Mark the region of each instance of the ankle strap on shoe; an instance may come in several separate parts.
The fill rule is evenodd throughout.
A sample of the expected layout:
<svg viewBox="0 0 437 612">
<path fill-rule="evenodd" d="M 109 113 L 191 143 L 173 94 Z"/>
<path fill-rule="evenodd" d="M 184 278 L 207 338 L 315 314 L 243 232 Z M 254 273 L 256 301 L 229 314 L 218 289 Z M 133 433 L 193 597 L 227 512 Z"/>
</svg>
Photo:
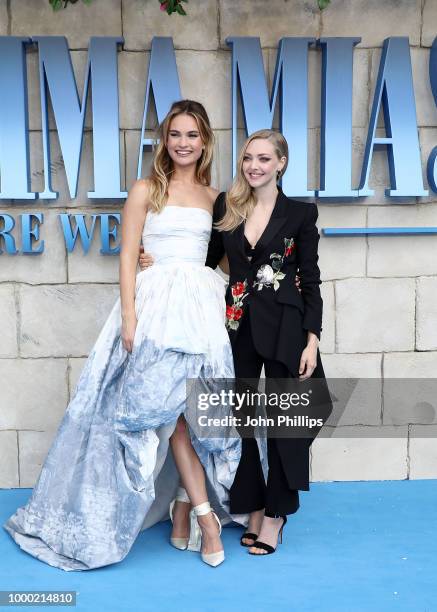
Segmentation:
<svg viewBox="0 0 437 612">
<path fill-rule="evenodd" d="M 192 511 L 195 516 L 200 516 L 205 515 L 212 511 L 209 501 L 207 501 L 192 508 Z"/>
</svg>

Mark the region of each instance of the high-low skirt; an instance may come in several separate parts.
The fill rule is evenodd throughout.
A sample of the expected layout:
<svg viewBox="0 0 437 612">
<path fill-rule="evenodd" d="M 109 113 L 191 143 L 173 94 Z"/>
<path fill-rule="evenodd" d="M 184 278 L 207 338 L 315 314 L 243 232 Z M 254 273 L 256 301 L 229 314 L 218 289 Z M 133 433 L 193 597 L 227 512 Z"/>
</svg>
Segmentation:
<svg viewBox="0 0 437 612">
<path fill-rule="evenodd" d="M 241 439 L 230 424 L 214 428 L 214 433 L 199 428 L 196 402 L 187 400 L 190 380 L 200 381 L 210 391 L 212 379 L 232 379 L 234 375 L 232 352 L 225 326 L 225 281 L 209 267 L 179 263 L 153 266 L 137 274 L 135 304 L 137 323 L 132 353 L 122 347 L 120 298 L 116 301 L 85 363 L 72 397 L 52 443 L 29 501 L 8 519 L 4 527 L 24 551 L 51 565 L 67 570 L 88 570 L 121 561 L 129 551 L 140 531 L 168 517 L 168 507 L 175 494 L 179 479 L 169 444 L 179 416 L 184 413 L 193 446 L 205 470 L 209 499 L 224 524 L 233 520 L 247 525 L 247 516 L 229 515 L 229 493 L 241 454 Z M 214 408 L 208 407 L 208 417 L 230 416 L 233 412 L 226 402 Z"/>
</svg>

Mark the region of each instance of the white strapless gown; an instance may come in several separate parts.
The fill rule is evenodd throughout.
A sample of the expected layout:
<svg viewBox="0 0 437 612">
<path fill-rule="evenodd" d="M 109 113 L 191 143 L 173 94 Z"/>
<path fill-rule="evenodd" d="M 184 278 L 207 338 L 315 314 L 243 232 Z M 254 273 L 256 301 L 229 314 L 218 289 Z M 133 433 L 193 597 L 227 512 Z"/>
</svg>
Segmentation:
<svg viewBox="0 0 437 612">
<path fill-rule="evenodd" d="M 169 444 L 178 416 L 183 412 L 188 423 L 192 442 L 206 473 L 209 498 L 223 523 L 233 520 L 247 525 L 247 516 L 229 516 L 229 493 L 241 454 L 241 441 L 236 431 L 228 427 L 214 431 L 214 437 L 200 435 L 195 427 L 196 411 L 187 400 L 186 378 L 232 378 L 234 374 L 232 352 L 225 326 L 225 281 L 205 264 L 212 223 L 212 216 L 205 209 L 168 206 L 159 214 L 148 212 L 142 238 L 145 250 L 153 255 L 155 264 L 137 275 L 135 303 L 137 325 L 132 354 L 122 347 L 120 302 L 118 298 L 91 351 L 43 466 L 29 501 L 9 518 L 4 527 L 23 550 L 49 564 L 67 570 L 88 570 L 120 561 L 126 556 L 140 531 L 168 517 L 168 507 L 175 494 L 179 479 Z M 208 408 L 208 416 L 223 416 L 232 414 L 230 408 L 220 405 L 213 414 Z M 144 550 L 144 562 L 152 561 Z"/>
</svg>

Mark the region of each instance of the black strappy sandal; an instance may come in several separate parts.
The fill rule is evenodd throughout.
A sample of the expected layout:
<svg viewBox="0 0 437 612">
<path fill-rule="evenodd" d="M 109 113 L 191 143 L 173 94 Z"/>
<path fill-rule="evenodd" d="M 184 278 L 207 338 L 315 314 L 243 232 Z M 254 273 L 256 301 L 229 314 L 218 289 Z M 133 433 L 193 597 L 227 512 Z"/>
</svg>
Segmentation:
<svg viewBox="0 0 437 612">
<path fill-rule="evenodd" d="M 277 549 L 268 544 L 264 542 L 256 540 L 250 547 L 255 547 L 266 551 L 267 554 L 273 554 Z M 287 521 L 287 517 L 282 515 L 283 523 L 278 534 L 278 539 L 281 544 L 282 542 L 282 535 L 283 529 Z M 249 554 L 260 556 L 265 556 L 262 554 L 249 551 Z"/>
<path fill-rule="evenodd" d="M 253 543 L 249 544 L 243 542 L 243 539 L 246 538 L 256 541 L 258 535 L 253 533 L 247 532 L 241 536 L 240 541 L 241 546 L 248 547 L 250 547 L 254 545 Z"/>
</svg>

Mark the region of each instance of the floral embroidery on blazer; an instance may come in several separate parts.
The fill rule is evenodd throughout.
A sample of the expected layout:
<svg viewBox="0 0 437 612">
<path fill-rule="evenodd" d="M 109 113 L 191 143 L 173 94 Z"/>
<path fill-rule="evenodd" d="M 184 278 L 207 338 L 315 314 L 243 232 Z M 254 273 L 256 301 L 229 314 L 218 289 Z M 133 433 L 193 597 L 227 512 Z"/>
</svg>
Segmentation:
<svg viewBox="0 0 437 612">
<path fill-rule="evenodd" d="M 280 287 L 280 281 L 286 276 L 281 270 L 285 258 L 289 256 L 293 252 L 296 247 L 296 245 L 293 238 L 284 238 L 284 253 L 281 255 L 277 253 L 272 253 L 270 257 L 272 264 L 265 264 L 260 267 L 257 272 L 256 279 L 253 284 L 254 287 L 257 287 L 260 292 L 264 286 L 269 286 L 273 285 L 275 291 Z"/>
<path fill-rule="evenodd" d="M 226 308 L 226 327 L 229 329 L 236 330 L 239 326 L 243 311 L 242 307 L 243 303 L 243 299 L 249 294 L 245 292 L 247 287 L 247 280 L 244 280 L 244 282 L 237 282 L 231 286 L 231 291 L 233 299 L 233 306 L 228 305 Z"/>
</svg>

